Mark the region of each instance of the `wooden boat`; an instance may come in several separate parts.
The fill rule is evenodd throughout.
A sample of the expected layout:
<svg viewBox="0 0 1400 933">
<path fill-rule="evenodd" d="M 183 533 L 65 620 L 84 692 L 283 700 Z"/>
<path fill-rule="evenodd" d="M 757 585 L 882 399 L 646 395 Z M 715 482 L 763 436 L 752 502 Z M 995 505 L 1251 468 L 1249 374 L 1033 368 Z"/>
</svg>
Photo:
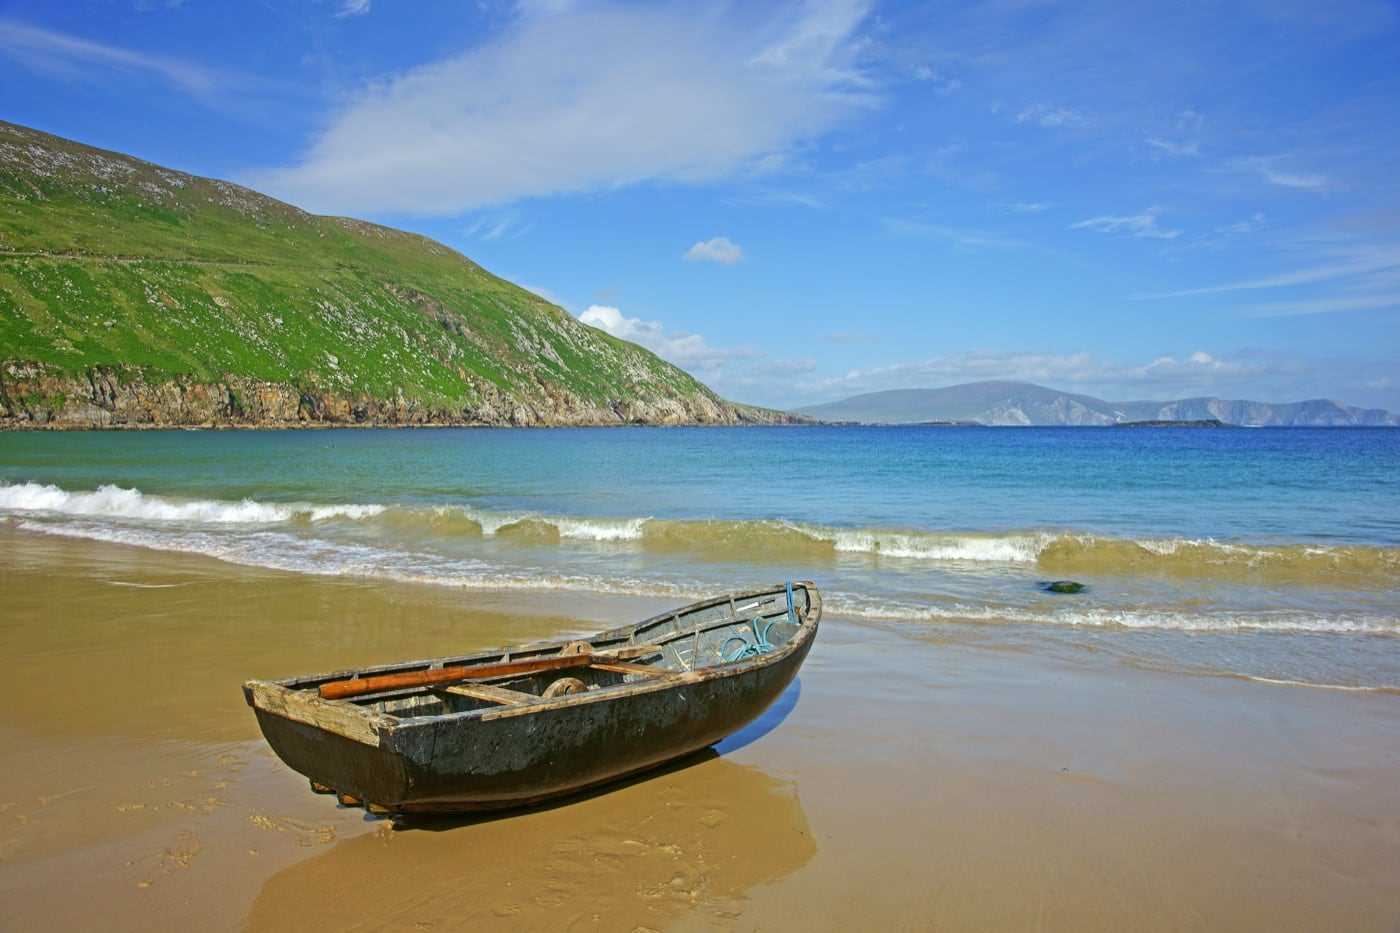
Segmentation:
<svg viewBox="0 0 1400 933">
<path fill-rule="evenodd" d="M 723 595 L 580 641 L 541 642 L 492 651 L 273 681 L 251 680 L 242 688 L 268 743 L 288 766 L 309 778 L 313 789 L 381 813 L 452 812 L 524 806 L 610 782 L 713 744 L 758 717 L 788 686 L 811 648 L 821 617 L 821 597 L 812 582 L 800 582 Z"/>
</svg>

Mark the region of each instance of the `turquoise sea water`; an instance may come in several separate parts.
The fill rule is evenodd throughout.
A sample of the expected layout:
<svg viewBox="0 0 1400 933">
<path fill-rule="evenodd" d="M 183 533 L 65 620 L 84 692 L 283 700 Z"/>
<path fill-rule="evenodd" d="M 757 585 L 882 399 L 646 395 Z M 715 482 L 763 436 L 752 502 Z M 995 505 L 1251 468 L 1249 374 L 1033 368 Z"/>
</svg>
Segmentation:
<svg viewBox="0 0 1400 933">
<path fill-rule="evenodd" d="M 186 551 L 299 572 L 382 576 L 471 589 L 569 589 L 683 599 L 753 581 L 800 577 L 819 581 L 834 614 L 938 636 L 1121 654 L 1125 664 L 1339 687 L 1400 687 L 1400 430 L 805 428 L 82 433 L 0 435 L 0 517 L 25 529 Z M 1089 589 L 1076 597 L 1045 593 L 1038 584 L 1059 577 L 1084 581 Z"/>
</svg>

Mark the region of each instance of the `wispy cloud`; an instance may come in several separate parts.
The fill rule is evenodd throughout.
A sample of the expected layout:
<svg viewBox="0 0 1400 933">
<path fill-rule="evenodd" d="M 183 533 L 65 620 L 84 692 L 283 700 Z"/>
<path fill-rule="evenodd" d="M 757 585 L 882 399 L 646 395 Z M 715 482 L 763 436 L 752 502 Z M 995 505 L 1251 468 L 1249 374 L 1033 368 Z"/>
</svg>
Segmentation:
<svg viewBox="0 0 1400 933">
<path fill-rule="evenodd" d="M 1227 236 L 1240 236 L 1253 234 L 1264 228 L 1267 223 L 1266 215 L 1262 212 L 1255 211 L 1249 218 L 1215 228 L 1215 232 L 1220 235 Z"/>
<path fill-rule="evenodd" d="M 1323 174 L 1291 171 L 1278 167 L 1285 159 L 1279 156 L 1252 156 L 1231 160 L 1229 167 L 1233 170 L 1255 174 L 1271 185 L 1298 190 L 1314 192 L 1324 192 L 1334 187 L 1333 181 Z"/>
<path fill-rule="evenodd" d="M 1106 234 L 1120 234 L 1140 238 L 1163 239 L 1169 240 L 1179 237 L 1183 231 L 1178 229 L 1161 227 L 1156 223 L 1162 208 L 1153 206 L 1133 215 L 1102 215 L 1074 223 L 1068 227 L 1072 230 L 1089 230 Z"/>
<path fill-rule="evenodd" d="M 1374 310 L 1400 307 L 1400 291 L 1392 293 L 1348 296 L 1344 295 L 1257 304 L 1244 309 L 1251 317 L 1280 317 L 1335 313 L 1358 310 Z"/>
<path fill-rule="evenodd" d="M 953 94 L 962 88 L 962 81 L 957 78 L 946 76 L 937 69 L 927 64 L 920 63 L 914 67 L 912 73 L 915 80 L 932 85 L 936 92 L 945 96 Z"/>
<path fill-rule="evenodd" d="M 981 230 L 899 218 L 885 218 L 880 222 L 886 231 L 895 235 L 929 237 L 948 241 L 960 246 L 979 249 L 1016 249 L 1028 246 L 1025 241 L 993 232 Z"/>
<path fill-rule="evenodd" d="M 1042 213 L 1053 208 L 1053 204 L 1046 202 L 1015 202 L 1007 205 L 1006 209 L 1011 213 L 1028 214 Z"/>
<path fill-rule="evenodd" d="M 520 287 L 559 307 L 567 307 L 565 301 L 553 290 L 547 287 L 528 284 L 521 282 Z"/>
<path fill-rule="evenodd" d="M 862 332 L 844 331 L 838 331 L 818 335 L 818 339 L 837 344 L 848 345 L 875 343 L 881 339 L 876 335 Z"/>
<path fill-rule="evenodd" d="M 743 259 L 743 251 L 741 247 L 726 237 L 721 236 L 702 241 L 696 242 L 683 254 L 683 258 L 688 261 L 712 262 L 727 265 L 734 265 Z"/>
<path fill-rule="evenodd" d="M 1057 128 L 1064 127 L 1071 128 L 1088 126 L 1091 122 L 1087 116 L 1081 112 L 1066 107 L 1043 104 L 1035 104 L 1023 108 L 1016 116 L 1016 122 L 1023 124 L 1028 123 L 1047 128 Z"/>
<path fill-rule="evenodd" d="M 338 18 L 342 18 L 360 16 L 367 14 L 371 11 L 372 0 L 342 0 L 335 15 Z"/>
<path fill-rule="evenodd" d="M 1197 157 L 1200 153 L 1200 146 L 1197 140 L 1181 141 L 1175 141 L 1151 136 L 1147 140 L 1148 145 L 1159 151 L 1171 156 L 1180 157 Z"/>
<path fill-rule="evenodd" d="M 814 195 L 798 191 L 760 191 L 755 193 L 741 195 L 725 199 L 725 203 L 729 205 L 783 206 L 800 207 L 816 210 L 827 208 L 827 202 Z"/>
<path fill-rule="evenodd" d="M 10 20 L 0 20 L 0 53 L 6 53 L 37 69 L 53 72 L 73 74 L 84 68 L 116 69 L 151 73 L 190 93 L 200 95 L 208 93 L 218 85 L 221 76 L 214 71 L 193 63 L 174 58 L 140 52 Z"/>
<path fill-rule="evenodd" d="M 1365 246 L 1336 251 L 1336 256 L 1332 261 L 1270 276 L 1238 280 L 1214 285 L 1132 296 L 1138 300 L 1158 300 L 1212 295 L 1235 292 L 1274 289 L 1322 283 L 1362 276 L 1374 273 L 1400 270 L 1400 245 Z"/>
<path fill-rule="evenodd" d="M 443 214 L 530 197 L 613 188 L 646 180 L 711 181 L 742 171 L 768 155 L 821 135 L 854 114 L 879 103 L 876 90 L 861 68 L 858 30 L 868 11 L 868 0 L 812 0 L 797 9 L 776 8 L 738 17 L 728 4 L 665 4 L 535 10 L 480 47 L 372 84 L 331 120 L 298 165 L 254 174 L 246 180 L 316 210 L 342 212 L 386 211 Z"/>
<path fill-rule="evenodd" d="M 506 239 L 517 239 L 530 231 L 532 225 L 524 221 L 514 211 L 503 215 L 487 216 L 479 217 L 463 229 L 463 234 L 470 238 L 491 241 Z"/>
</svg>

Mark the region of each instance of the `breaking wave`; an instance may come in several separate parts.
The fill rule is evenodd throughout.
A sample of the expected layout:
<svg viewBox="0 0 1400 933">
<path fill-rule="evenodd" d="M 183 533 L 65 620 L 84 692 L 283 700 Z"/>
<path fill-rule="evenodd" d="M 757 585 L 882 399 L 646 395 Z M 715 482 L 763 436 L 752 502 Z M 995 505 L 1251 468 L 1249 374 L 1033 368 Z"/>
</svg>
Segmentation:
<svg viewBox="0 0 1400 933">
<path fill-rule="evenodd" d="M 140 490 L 105 484 L 92 492 L 70 492 L 53 485 L 24 483 L 20 484 L 0 484 L 0 511 L 51 513 L 76 516 L 206 524 L 271 524 L 299 519 L 317 521 L 333 518 L 361 519 L 378 515 L 384 511 L 384 506 L 347 504 L 325 505 L 301 504 L 269 504 L 246 499 L 237 502 L 217 500 L 180 500 L 143 494 Z"/>
<path fill-rule="evenodd" d="M 979 533 L 881 529 L 846 529 L 777 520 L 677 520 L 646 517 L 588 518 L 485 510 L 467 506 L 402 506 L 179 499 L 106 484 L 93 491 L 71 492 L 49 484 L 0 484 L 0 512 L 47 517 L 68 517 L 164 525 L 266 527 L 338 522 L 373 523 L 407 540 L 488 537 L 526 546 L 562 545 L 566 542 L 637 548 L 709 561 L 805 565 L 857 560 L 1018 566 L 1051 575 L 1149 575 L 1249 583 L 1350 586 L 1368 589 L 1400 585 L 1400 548 L 1366 545 L 1248 544 L 1185 538 L 1137 539 L 1044 530 Z"/>
<path fill-rule="evenodd" d="M 28 531 L 208 556 L 238 564 L 313 575 L 361 577 L 477 590 L 536 591 L 571 590 L 609 596 L 695 599 L 714 592 L 717 584 L 702 581 L 610 573 L 587 573 L 512 566 L 482 559 L 444 556 L 416 550 L 331 542 L 274 529 L 250 529 L 231 534 L 212 529 L 137 527 L 81 519 L 67 523 L 20 520 L 17 526 Z M 1255 632 L 1400 636 L 1400 617 L 1350 611 L 1321 614 L 1295 610 L 1215 610 L 1094 606 L 1053 600 L 1037 605 L 912 602 L 864 593 L 836 590 L 826 593 L 826 610 L 833 616 L 881 623 L 916 624 L 1046 625 L 1074 629 L 1162 630 L 1195 633 L 1244 633 Z"/>
</svg>

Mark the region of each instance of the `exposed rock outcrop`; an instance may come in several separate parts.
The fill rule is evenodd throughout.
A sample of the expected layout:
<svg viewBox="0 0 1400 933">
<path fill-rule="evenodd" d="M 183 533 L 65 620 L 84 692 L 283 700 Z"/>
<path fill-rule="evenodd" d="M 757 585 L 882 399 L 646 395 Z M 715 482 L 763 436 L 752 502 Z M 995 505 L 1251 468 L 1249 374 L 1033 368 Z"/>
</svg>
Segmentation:
<svg viewBox="0 0 1400 933">
<path fill-rule="evenodd" d="M 398 393 L 391 399 L 352 396 L 310 384 L 299 386 L 244 378 L 230 374 L 212 384 L 183 377 L 153 381 L 135 367 L 92 367 L 80 375 L 66 374 L 37 363 L 12 361 L 0 365 L 0 429 L 49 429 L 201 427 L 404 426 L 600 426 L 634 424 L 687 425 L 784 424 L 800 420 L 780 412 L 716 401 L 706 396 L 619 399 L 606 406 L 594 405 L 556 386 L 541 382 L 538 397 L 525 400 L 509 396 L 485 381 L 472 383 L 478 400 L 458 410 L 424 405 Z"/>
</svg>

